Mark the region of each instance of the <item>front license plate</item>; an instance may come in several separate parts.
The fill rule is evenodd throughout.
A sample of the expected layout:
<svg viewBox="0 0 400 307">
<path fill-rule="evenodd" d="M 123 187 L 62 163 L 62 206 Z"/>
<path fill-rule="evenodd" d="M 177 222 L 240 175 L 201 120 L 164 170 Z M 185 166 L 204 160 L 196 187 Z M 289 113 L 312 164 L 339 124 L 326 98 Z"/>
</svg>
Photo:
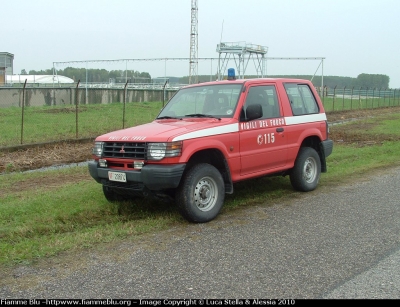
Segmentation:
<svg viewBox="0 0 400 307">
<path fill-rule="evenodd" d="M 126 174 L 124 173 L 117 172 L 113 172 L 109 171 L 108 174 L 109 179 L 110 181 L 127 182 L 126 179 Z"/>
</svg>

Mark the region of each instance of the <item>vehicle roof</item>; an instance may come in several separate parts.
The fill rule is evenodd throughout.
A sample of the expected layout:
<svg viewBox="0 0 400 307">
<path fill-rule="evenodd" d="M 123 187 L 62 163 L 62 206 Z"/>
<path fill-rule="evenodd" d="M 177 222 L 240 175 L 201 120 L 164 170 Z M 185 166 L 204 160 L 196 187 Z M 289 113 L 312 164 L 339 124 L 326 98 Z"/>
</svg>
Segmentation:
<svg viewBox="0 0 400 307">
<path fill-rule="evenodd" d="M 221 80 L 204 82 L 190 85 L 186 86 L 187 87 L 199 86 L 204 85 L 208 85 L 227 84 L 245 84 L 249 83 L 270 82 L 282 82 L 280 83 L 288 82 L 309 83 L 310 81 L 305 79 L 287 78 L 254 78 L 250 79 L 243 79 L 225 80 Z"/>
</svg>

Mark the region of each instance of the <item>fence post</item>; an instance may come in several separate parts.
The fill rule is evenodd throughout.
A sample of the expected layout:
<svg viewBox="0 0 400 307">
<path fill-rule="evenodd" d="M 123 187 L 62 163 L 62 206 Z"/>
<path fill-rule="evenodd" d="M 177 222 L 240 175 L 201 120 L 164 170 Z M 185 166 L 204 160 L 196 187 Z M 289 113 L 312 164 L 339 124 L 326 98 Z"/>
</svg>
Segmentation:
<svg viewBox="0 0 400 307">
<path fill-rule="evenodd" d="M 344 110 L 344 99 L 346 87 L 346 85 L 343 90 L 342 106 L 342 110 Z"/>
<path fill-rule="evenodd" d="M 335 111 L 335 102 L 336 90 L 337 84 L 334 88 L 333 95 L 333 111 Z"/>
<path fill-rule="evenodd" d="M 365 95 L 366 99 L 366 109 L 368 109 L 368 92 L 369 88 L 367 86 L 366 91 L 366 97 Z"/>
<path fill-rule="evenodd" d="M 386 106 L 385 97 L 386 92 L 387 88 L 384 90 L 383 99 L 384 97 L 384 106 Z"/>
<path fill-rule="evenodd" d="M 362 108 L 361 97 L 361 93 L 362 87 L 360 87 L 359 92 L 359 107 L 360 111 Z"/>
<path fill-rule="evenodd" d="M 375 86 L 373 89 L 372 98 L 372 110 L 374 107 L 374 101 L 375 93 L 374 95 L 375 90 Z"/>
<path fill-rule="evenodd" d="M 25 96 L 25 92 L 27 80 L 26 78 L 25 80 L 22 93 L 22 105 L 21 122 L 21 133 L 20 144 L 23 144 L 23 140 L 24 122 L 24 114 Z"/>
<path fill-rule="evenodd" d="M 318 92 L 320 96 L 323 106 L 325 106 L 324 99 L 324 86 L 321 85 L 321 87 L 319 87 L 319 91 Z"/>
<path fill-rule="evenodd" d="M 354 87 L 353 85 L 351 92 L 351 108 L 350 108 L 352 111 L 352 100 Z"/>
<path fill-rule="evenodd" d="M 126 82 L 124 88 L 123 106 L 123 123 L 122 127 L 124 130 L 125 124 L 125 117 L 126 101 L 126 94 L 128 81 L 126 79 Z"/>
<path fill-rule="evenodd" d="M 381 88 L 379 88 L 378 95 L 378 109 L 380 105 L 381 94 L 380 96 Z"/>
<path fill-rule="evenodd" d="M 75 105 L 76 121 L 76 140 L 78 137 L 78 103 L 79 105 L 78 100 L 78 89 L 80 81 L 81 80 L 78 80 L 75 91 Z"/>
<path fill-rule="evenodd" d="M 165 104 L 165 89 L 166 85 L 169 81 L 169 79 L 167 79 L 164 84 L 163 89 L 163 98 L 162 103 L 163 101 L 163 108 Z"/>
</svg>

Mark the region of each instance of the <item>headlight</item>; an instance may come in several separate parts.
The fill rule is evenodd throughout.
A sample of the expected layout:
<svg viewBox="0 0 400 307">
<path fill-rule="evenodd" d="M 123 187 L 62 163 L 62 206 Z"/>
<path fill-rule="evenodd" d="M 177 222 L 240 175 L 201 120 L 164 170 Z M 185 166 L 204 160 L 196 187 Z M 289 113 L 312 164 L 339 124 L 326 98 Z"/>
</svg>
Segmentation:
<svg viewBox="0 0 400 307">
<path fill-rule="evenodd" d="M 182 142 L 171 142 L 169 143 L 148 143 L 147 156 L 148 160 L 160 160 L 166 157 L 174 157 L 179 156 L 181 155 L 182 147 Z"/>
<path fill-rule="evenodd" d="M 103 152 L 104 142 L 95 142 L 94 147 L 92 149 L 92 154 L 100 158 L 101 157 L 102 157 Z"/>
<path fill-rule="evenodd" d="M 148 146 L 148 158 L 154 160 L 160 160 L 164 158 L 166 153 L 166 143 L 149 143 Z"/>
</svg>

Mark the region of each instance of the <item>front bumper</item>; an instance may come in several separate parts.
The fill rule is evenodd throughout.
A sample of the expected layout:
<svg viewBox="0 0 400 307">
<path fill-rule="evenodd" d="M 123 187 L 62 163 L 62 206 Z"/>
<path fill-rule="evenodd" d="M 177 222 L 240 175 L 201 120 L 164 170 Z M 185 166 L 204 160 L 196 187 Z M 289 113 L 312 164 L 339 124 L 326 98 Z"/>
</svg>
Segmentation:
<svg viewBox="0 0 400 307">
<path fill-rule="evenodd" d="M 158 165 L 146 165 L 139 171 L 131 170 L 133 171 L 120 170 L 116 170 L 108 168 L 103 168 L 99 166 L 97 161 L 90 161 L 88 165 L 90 175 L 99 183 L 109 186 L 127 189 L 136 191 L 140 191 L 146 188 L 150 190 L 159 191 L 178 187 L 183 173 L 186 166 L 186 164 Z M 110 181 L 109 182 L 108 171 L 115 171 L 127 174 L 126 175 L 127 183 Z"/>
</svg>

